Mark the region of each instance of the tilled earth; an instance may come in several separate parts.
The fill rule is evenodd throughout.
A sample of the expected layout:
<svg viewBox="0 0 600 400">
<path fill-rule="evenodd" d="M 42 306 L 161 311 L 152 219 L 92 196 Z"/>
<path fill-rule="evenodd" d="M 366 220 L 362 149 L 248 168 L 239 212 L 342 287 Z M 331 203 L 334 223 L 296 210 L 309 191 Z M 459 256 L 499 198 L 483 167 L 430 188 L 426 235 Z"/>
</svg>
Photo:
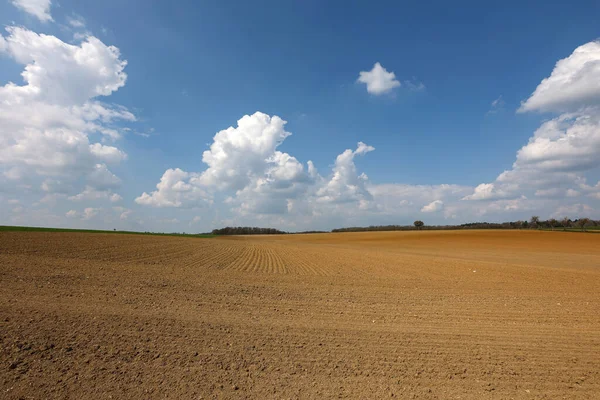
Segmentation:
<svg viewBox="0 0 600 400">
<path fill-rule="evenodd" d="M 600 234 L 526 231 L 474 231 L 434 232 L 426 231 L 214 238 L 216 239 L 81 233 L 0 232 L 0 399 L 202 399 L 223 398 L 284 399 L 306 398 L 535 399 L 600 399 Z"/>
</svg>

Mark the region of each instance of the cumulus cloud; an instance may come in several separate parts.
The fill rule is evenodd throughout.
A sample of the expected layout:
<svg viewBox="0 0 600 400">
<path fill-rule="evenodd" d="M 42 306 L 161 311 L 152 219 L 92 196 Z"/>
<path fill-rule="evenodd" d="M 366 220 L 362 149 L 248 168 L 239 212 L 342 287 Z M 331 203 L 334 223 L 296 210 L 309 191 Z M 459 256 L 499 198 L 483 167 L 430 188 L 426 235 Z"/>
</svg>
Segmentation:
<svg viewBox="0 0 600 400">
<path fill-rule="evenodd" d="M 337 156 L 330 176 L 321 176 L 311 161 L 304 165 L 291 155 L 277 149 L 290 134 L 284 128 L 286 122 L 277 117 L 258 112 L 241 118 L 236 126 L 217 132 L 209 149 L 203 153 L 203 160 L 207 167 L 203 172 L 189 172 L 178 169 L 170 169 L 165 172 L 155 191 L 149 193 L 145 192 L 135 200 L 139 204 L 158 207 L 196 208 L 211 203 L 214 196 L 219 193 L 227 195 L 225 203 L 239 216 L 273 215 L 316 215 L 326 208 L 339 211 L 346 202 L 365 210 L 372 206 L 372 197 L 367 188 L 368 179 L 366 175 L 357 173 L 354 157 L 367 154 L 375 148 L 359 141 L 355 150 L 348 149 Z"/>
<path fill-rule="evenodd" d="M 83 212 L 82 219 L 87 220 L 91 219 L 97 215 L 100 211 L 102 209 L 96 208 L 86 207 Z"/>
<path fill-rule="evenodd" d="M 252 115 L 247 115 L 238 120 L 238 127 L 230 127 L 217 133 L 214 137 L 210 149 L 203 152 L 202 161 L 209 166 L 200 177 L 200 183 L 209 186 L 215 186 L 221 189 L 241 189 L 248 185 L 255 175 L 263 175 L 269 167 L 274 167 L 272 174 L 297 174 L 297 162 L 292 158 L 287 158 L 286 162 L 280 162 L 288 155 L 276 154 L 275 149 L 291 134 L 283 129 L 286 122 L 277 116 L 272 117 L 259 111 Z"/>
<path fill-rule="evenodd" d="M 26 66 L 22 74 L 26 86 L 10 84 L 3 88 L 3 96 L 12 96 L 22 100 L 35 100 L 57 105 L 81 105 L 91 98 L 109 95 L 124 85 L 127 77 L 123 70 L 127 63 L 120 59 L 120 51 L 115 46 L 107 46 L 95 37 L 91 36 L 79 45 L 68 44 L 53 36 L 36 33 L 21 27 L 7 27 L 9 35 L 6 39 L 6 51 L 19 63 Z"/>
<path fill-rule="evenodd" d="M 527 144 L 518 151 L 515 168 L 526 168 L 533 166 L 537 169 L 550 172 L 557 171 L 584 171 L 600 165 L 600 159 L 598 155 L 600 151 L 600 109 L 595 107 L 583 109 L 576 113 L 565 114 L 544 123 L 534 134 Z"/>
<path fill-rule="evenodd" d="M 189 173 L 178 168 L 166 170 L 159 182 L 156 186 L 157 190 L 149 194 L 145 192 L 135 200 L 138 204 L 156 207 L 197 207 L 209 201 L 210 197 L 209 193 L 199 184 L 199 179 L 200 175 L 196 173 Z"/>
<path fill-rule="evenodd" d="M 591 42 L 577 48 L 570 56 L 557 62 L 556 66 L 549 77 L 544 79 L 529 98 L 521 104 L 519 112 L 533 111 L 556 112 L 561 114 L 543 122 L 526 144 L 518 150 L 512 168 L 501 173 L 494 182 L 479 184 L 470 195 L 465 196 L 462 200 L 478 200 L 487 201 L 491 207 L 494 200 L 503 199 L 518 201 L 521 205 L 533 202 L 533 197 L 546 200 L 573 198 L 579 196 L 581 190 L 585 191 L 585 175 L 600 167 L 600 83 L 600 42 Z"/>
<path fill-rule="evenodd" d="M 102 209 L 100 208 L 87 207 L 81 212 L 74 210 L 70 210 L 64 215 L 68 218 L 85 220 L 89 220 L 97 216 Z"/>
<path fill-rule="evenodd" d="M 355 155 L 362 155 L 375 150 L 374 147 L 367 145 L 362 142 L 358 142 L 357 148 L 353 151 L 349 149 L 337 156 L 333 169 L 333 176 L 327 181 L 317 190 L 316 194 L 318 202 L 358 202 L 364 207 L 373 197 L 366 188 L 366 184 L 368 177 L 363 173 L 358 175 L 354 161 Z"/>
<path fill-rule="evenodd" d="M 106 164 L 96 164 L 91 171 L 87 174 L 86 179 L 89 185 L 94 188 L 98 190 L 103 190 L 114 189 L 118 188 L 121 184 L 121 179 L 119 178 L 109 170 Z"/>
<path fill-rule="evenodd" d="M 95 156 L 98 160 L 110 163 L 116 164 L 126 159 L 127 155 L 124 152 L 113 146 L 109 146 L 98 143 L 93 144 L 89 145 L 91 154 Z"/>
<path fill-rule="evenodd" d="M 440 200 L 436 200 L 426 205 L 421 208 L 421 212 L 428 213 L 437 212 L 442 210 L 444 206 L 444 202 Z"/>
<path fill-rule="evenodd" d="M 197 207 L 212 203 L 212 193 L 216 191 L 237 191 L 239 198 L 258 198 L 265 194 L 271 195 L 284 194 L 297 191 L 301 184 L 310 179 L 302 165 L 294 157 L 275 149 L 291 134 L 284 129 L 285 121 L 278 117 L 257 112 L 243 117 L 238 122 L 237 127 L 230 127 L 217 133 L 214 137 L 210 149 L 203 152 L 202 160 L 209 167 L 201 173 L 195 172 L 189 173 L 178 168 L 165 171 L 156 191 L 149 193 L 145 192 L 135 200 L 139 204 L 161 207 Z M 244 206 L 252 208 L 249 202 Z"/>
<path fill-rule="evenodd" d="M 379 184 L 377 185 L 368 185 L 368 190 L 373 196 L 378 205 L 380 210 L 386 214 L 395 214 L 402 215 L 404 210 L 407 217 L 420 212 L 420 205 L 430 203 L 442 199 L 446 204 L 456 202 L 474 189 L 468 186 L 444 184 L 440 185 L 420 185 L 398 184 Z"/>
<path fill-rule="evenodd" d="M 463 200 L 487 200 L 500 198 L 507 196 L 502 192 L 496 191 L 496 186 L 492 183 L 484 183 L 477 186 L 474 190 L 472 194 L 463 197 Z"/>
<path fill-rule="evenodd" d="M 119 194 L 106 190 L 103 191 L 94 189 L 93 187 L 87 186 L 82 192 L 76 195 L 68 197 L 69 200 L 77 202 L 87 201 L 102 200 L 108 200 L 114 203 L 122 200 L 122 198 Z"/>
<path fill-rule="evenodd" d="M 557 218 L 561 218 L 567 216 L 571 216 L 572 218 L 591 217 L 595 210 L 587 204 L 576 203 L 578 204 L 562 205 L 558 207 L 552 215 L 552 217 Z"/>
<path fill-rule="evenodd" d="M 53 36 L 35 33 L 23 27 L 7 27 L 7 36 L 0 36 L 0 50 L 18 63 L 24 65 L 22 76 L 24 84 L 20 85 L 10 82 L 0 87 L 0 170 L 4 176 L 16 182 L 24 181 L 44 180 L 50 177 L 63 182 L 62 188 L 70 185 L 74 191 L 82 183 L 98 190 L 115 187 L 120 181 L 107 167 L 127 159 L 126 153 L 114 145 L 91 141 L 91 135 L 100 135 L 103 141 L 116 142 L 122 135 L 116 123 L 122 121 L 135 122 L 135 116 L 124 107 L 102 103 L 95 98 L 102 96 L 108 96 L 123 86 L 127 77 L 124 71 L 126 61 L 121 60 L 119 50 L 91 36 L 78 45 L 68 44 Z"/>
<path fill-rule="evenodd" d="M 379 95 L 390 92 L 393 89 L 402 85 L 396 78 L 394 72 L 389 72 L 378 62 L 376 62 L 370 71 L 361 71 L 357 80 L 357 82 L 366 84 L 368 93 Z"/>
<path fill-rule="evenodd" d="M 39 19 L 40 21 L 44 22 L 53 21 L 51 14 L 50 15 L 51 0 L 12 0 L 12 4 L 23 11 L 32 15 Z"/>
<path fill-rule="evenodd" d="M 579 47 L 568 57 L 558 61 L 550 76 L 544 79 L 529 98 L 521 104 L 519 112 L 533 111 L 554 112 L 574 111 L 591 103 L 597 104 L 600 99 L 600 41 L 593 41 Z"/>
</svg>

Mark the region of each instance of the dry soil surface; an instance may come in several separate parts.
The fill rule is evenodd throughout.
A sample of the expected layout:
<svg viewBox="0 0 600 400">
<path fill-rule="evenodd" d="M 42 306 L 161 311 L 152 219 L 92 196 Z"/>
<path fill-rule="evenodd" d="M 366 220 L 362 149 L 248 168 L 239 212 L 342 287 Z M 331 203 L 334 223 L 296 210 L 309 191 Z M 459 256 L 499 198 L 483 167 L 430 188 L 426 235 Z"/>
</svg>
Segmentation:
<svg viewBox="0 0 600 400">
<path fill-rule="evenodd" d="M 198 399 L 227 398 L 279 399 L 306 398 L 535 399 L 600 399 L 600 235 L 556 232 L 508 231 L 358 233 L 218 238 L 214 239 L 80 233 L 1 232 L 0 241 L 0 399 Z"/>
</svg>

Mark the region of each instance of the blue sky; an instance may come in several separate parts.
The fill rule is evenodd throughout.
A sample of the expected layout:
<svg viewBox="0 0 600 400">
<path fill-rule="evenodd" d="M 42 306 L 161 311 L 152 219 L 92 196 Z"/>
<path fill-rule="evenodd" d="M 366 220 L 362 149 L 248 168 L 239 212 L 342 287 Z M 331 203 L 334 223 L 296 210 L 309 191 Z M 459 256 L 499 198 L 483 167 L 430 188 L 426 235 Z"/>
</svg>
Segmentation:
<svg viewBox="0 0 600 400">
<path fill-rule="evenodd" d="M 600 217 L 598 101 L 600 97 L 597 45 L 600 6 L 594 1 L 570 5 L 568 19 L 562 2 L 400 4 L 396 2 L 204 2 L 96 1 L 0 0 L 0 19 L 6 28 L 0 47 L 0 100 L 7 104 L 1 112 L 4 154 L 0 153 L 1 223 L 174 231 L 202 231 L 225 225 L 261 225 L 293 230 L 387 223 L 410 223 L 417 218 L 431 224 L 451 224 L 479 220 L 498 221 L 527 218 L 532 215 Z M 388 76 L 378 93 L 359 80 L 360 72 L 371 72 L 377 62 Z M 114 112 L 110 121 L 81 114 L 92 106 Z M 78 61 L 88 48 L 101 53 L 98 60 Z M 41 78 L 27 81 L 20 75 L 30 65 Z M 202 160 L 207 149 L 218 160 L 211 166 Z M 178 169 L 162 187 L 155 187 L 165 173 Z M 235 130 L 217 141 L 215 134 L 230 127 Z M 553 133 L 534 136 L 534 131 L 551 126 Z M 8 83 L 39 90 L 25 94 Z M 55 90 L 66 93 L 63 98 L 45 94 Z M 556 62 L 565 59 L 565 69 L 555 70 Z M 246 127 L 237 124 L 244 115 L 249 115 Z M 548 88 L 537 87 L 547 77 Z M 86 144 L 73 149 L 73 140 Z M 288 123 L 279 127 L 276 116 Z M 317 172 L 309 172 L 309 159 Z"/>
</svg>

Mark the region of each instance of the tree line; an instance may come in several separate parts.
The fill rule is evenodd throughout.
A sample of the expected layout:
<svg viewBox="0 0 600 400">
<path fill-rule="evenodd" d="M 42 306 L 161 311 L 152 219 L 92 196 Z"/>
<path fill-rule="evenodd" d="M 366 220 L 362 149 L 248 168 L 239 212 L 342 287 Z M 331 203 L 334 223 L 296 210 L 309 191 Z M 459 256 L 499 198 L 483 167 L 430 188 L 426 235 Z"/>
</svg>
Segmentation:
<svg viewBox="0 0 600 400">
<path fill-rule="evenodd" d="M 286 234 L 287 232 L 282 231 L 272 228 L 248 227 L 226 227 L 219 229 L 214 229 L 212 232 L 213 235 L 255 235 L 282 234 Z"/>
<path fill-rule="evenodd" d="M 457 225 L 425 225 L 423 221 L 417 220 L 411 225 L 374 225 L 366 227 L 350 227 L 334 229 L 331 232 L 353 232 L 376 231 L 398 231 L 421 230 L 448 230 L 471 229 L 551 229 L 549 230 L 561 229 L 565 230 L 575 228 L 580 229 L 584 231 L 591 227 L 600 226 L 600 220 L 595 221 L 588 218 L 580 218 L 573 220 L 567 217 L 560 220 L 555 219 L 541 220 L 538 216 L 534 216 L 529 220 L 525 220 L 511 221 L 499 223 L 479 222 L 468 223 Z"/>
<path fill-rule="evenodd" d="M 354 232 L 377 231 L 398 231 L 421 230 L 449 230 L 472 229 L 544 229 L 557 230 L 578 229 L 585 231 L 589 228 L 596 227 L 600 227 L 600 220 L 592 220 L 588 218 L 584 218 L 572 219 L 565 217 L 559 220 L 552 218 L 544 221 L 537 216 L 533 216 L 528 220 L 509 221 L 500 223 L 480 222 L 467 223 L 458 225 L 425 225 L 424 221 L 418 220 L 411 225 L 375 225 L 364 227 L 349 227 L 334 229 L 330 232 Z M 272 228 L 248 227 L 227 227 L 219 229 L 213 229 L 212 235 L 248 235 L 289 234 L 287 232 Z M 296 233 L 326 233 L 326 231 L 306 231 Z"/>
</svg>

